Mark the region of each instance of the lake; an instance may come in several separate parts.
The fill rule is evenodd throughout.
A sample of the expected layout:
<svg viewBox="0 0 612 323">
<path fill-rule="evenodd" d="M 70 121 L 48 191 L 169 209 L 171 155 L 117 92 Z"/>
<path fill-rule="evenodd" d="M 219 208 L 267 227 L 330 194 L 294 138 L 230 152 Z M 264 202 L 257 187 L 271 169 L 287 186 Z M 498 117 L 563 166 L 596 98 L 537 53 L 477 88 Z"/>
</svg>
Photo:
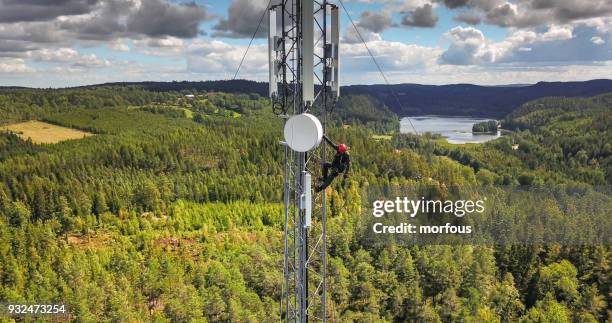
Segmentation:
<svg viewBox="0 0 612 323">
<path fill-rule="evenodd" d="M 430 116 L 421 116 L 417 117 L 410 117 L 410 121 L 407 117 L 401 119 L 400 124 L 400 133 L 415 133 L 410 123 L 411 120 L 419 135 L 428 132 L 439 134 L 447 138 L 447 142 L 455 144 L 476 143 L 483 143 L 500 137 L 500 131 L 496 134 L 472 134 L 472 126 L 477 123 L 494 119 L 487 119 L 467 117 Z"/>
</svg>

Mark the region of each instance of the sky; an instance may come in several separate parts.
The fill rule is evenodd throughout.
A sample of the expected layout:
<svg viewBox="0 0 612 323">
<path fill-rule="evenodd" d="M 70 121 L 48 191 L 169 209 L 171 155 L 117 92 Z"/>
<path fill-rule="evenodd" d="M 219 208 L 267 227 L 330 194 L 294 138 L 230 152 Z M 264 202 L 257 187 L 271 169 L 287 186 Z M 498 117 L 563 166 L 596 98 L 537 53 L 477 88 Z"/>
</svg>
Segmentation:
<svg viewBox="0 0 612 323">
<path fill-rule="evenodd" d="M 0 86 L 59 87 L 126 81 L 220 80 L 232 78 L 263 13 L 267 11 L 268 0 L 54 0 L 0 0 Z M 348 12 L 391 83 L 447 84 L 464 83 L 491 85 L 535 83 L 541 81 L 577 81 L 612 77 L 612 0 L 343 0 Z M 343 85 L 384 83 L 345 12 L 341 10 L 341 81 Z M 267 81 L 267 27 L 264 22 L 248 53 L 237 78 Z M 339 0 L 329 0 L 339 6 Z M 274 4 L 281 0 L 270 0 Z"/>
</svg>

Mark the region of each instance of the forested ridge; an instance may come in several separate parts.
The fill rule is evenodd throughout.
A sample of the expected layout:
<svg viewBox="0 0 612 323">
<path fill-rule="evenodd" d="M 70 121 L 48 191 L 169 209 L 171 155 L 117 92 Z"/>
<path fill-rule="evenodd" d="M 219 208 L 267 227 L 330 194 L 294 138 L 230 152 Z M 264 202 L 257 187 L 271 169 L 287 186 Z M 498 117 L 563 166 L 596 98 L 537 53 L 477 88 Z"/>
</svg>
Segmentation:
<svg viewBox="0 0 612 323">
<path fill-rule="evenodd" d="M 535 99 L 554 96 L 575 97 L 583 97 L 599 95 L 612 91 L 612 80 L 605 79 L 577 82 L 539 82 L 535 84 L 515 85 L 483 86 L 471 84 L 427 85 L 423 84 L 361 85 L 342 86 L 341 91 L 344 95 L 355 95 L 368 96 L 381 101 L 392 111 L 401 117 L 409 116 L 432 115 L 479 116 L 483 117 L 500 118 L 504 117 L 518 106 Z M 221 92 L 237 94 L 255 93 L 265 97 L 268 92 L 268 83 L 237 79 L 239 80 L 196 81 L 148 82 L 121 82 L 77 87 L 73 89 L 121 88 L 136 87 L 155 92 Z"/>
<path fill-rule="evenodd" d="M 401 116 L 438 115 L 475 116 L 501 118 L 513 111 L 516 107 L 535 99 L 554 96 L 575 97 L 594 96 L 612 91 L 612 80 L 603 79 L 580 82 L 540 82 L 531 85 L 509 86 L 482 86 L 471 84 L 432 85 L 412 84 L 370 85 L 355 85 L 343 87 L 343 94 L 353 94 L 370 95 L 382 101 L 393 111 Z M 398 104 L 398 99 L 403 103 Z"/>
<path fill-rule="evenodd" d="M 523 185 L 580 182 L 596 185 L 612 185 L 612 93 L 589 98 L 544 98 L 526 103 L 502 120 L 502 127 L 512 133 L 497 140 L 481 145 L 466 145 L 460 149 L 452 148 L 448 145 L 441 145 L 440 152 L 476 170 L 483 168 L 493 171 L 502 176 L 496 178 L 497 182 L 507 184 L 514 183 Z"/>
<path fill-rule="evenodd" d="M 282 148 L 279 144 L 282 120 L 273 115 L 268 100 L 257 95 L 189 90 L 157 92 L 138 86 L 113 85 L 90 88 L 54 90 L 0 89 L 0 119 L 2 124 L 34 119 L 91 132 L 97 135 L 51 145 L 37 145 L 8 133 L 0 133 L 0 302 L 66 303 L 74 321 L 277 322 L 282 272 Z M 370 245 L 364 240 L 362 218 L 358 216 L 363 206 L 362 191 L 370 187 L 417 184 L 425 180 L 440 195 L 447 187 L 467 185 L 571 184 L 585 186 L 610 184 L 610 95 L 589 99 L 545 99 L 526 104 L 504 121 L 504 127 L 515 130 L 511 135 L 484 145 L 451 146 L 433 137 L 396 134 L 399 119 L 373 96 L 347 96 L 334 109 L 329 136 L 350 146 L 353 164 L 348 182 L 335 184 L 330 192 L 329 249 L 330 312 L 334 321 L 495 322 L 606 322 L 610 312 L 609 246 L 514 245 L 498 246 L 426 246 Z M 577 208 L 569 198 L 567 207 L 554 212 L 579 215 L 590 211 Z"/>
</svg>

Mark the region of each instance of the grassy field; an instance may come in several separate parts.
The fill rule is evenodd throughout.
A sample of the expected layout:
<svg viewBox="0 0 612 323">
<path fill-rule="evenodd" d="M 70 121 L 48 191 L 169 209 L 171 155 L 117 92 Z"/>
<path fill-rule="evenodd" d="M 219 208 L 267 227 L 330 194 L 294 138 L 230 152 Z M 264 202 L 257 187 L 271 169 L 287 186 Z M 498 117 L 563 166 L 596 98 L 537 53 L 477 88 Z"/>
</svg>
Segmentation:
<svg viewBox="0 0 612 323">
<path fill-rule="evenodd" d="M 33 143 L 40 144 L 52 144 L 67 140 L 78 139 L 94 135 L 90 133 L 38 121 L 28 121 L 19 123 L 6 126 L 0 127 L 0 131 L 7 131 L 15 133 L 24 140 L 31 139 Z"/>
</svg>

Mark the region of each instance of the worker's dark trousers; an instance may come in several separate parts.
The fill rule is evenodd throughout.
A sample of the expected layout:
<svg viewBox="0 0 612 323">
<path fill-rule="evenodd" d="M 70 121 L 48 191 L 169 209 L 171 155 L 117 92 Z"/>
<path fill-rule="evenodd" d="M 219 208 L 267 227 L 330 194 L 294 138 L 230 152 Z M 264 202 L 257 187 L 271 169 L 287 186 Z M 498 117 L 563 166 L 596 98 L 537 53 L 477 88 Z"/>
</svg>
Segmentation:
<svg viewBox="0 0 612 323">
<path fill-rule="evenodd" d="M 317 191 L 321 191 L 327 188 L 339 174 L 335 169 L 332 169 L 331 173 L 329 172 L 330 168 L 332 168 L 332 164 L 327 162 L 323 164 L 322 174 L 323 172 L 323 182 L 317 187 Z"/>
</svg>

